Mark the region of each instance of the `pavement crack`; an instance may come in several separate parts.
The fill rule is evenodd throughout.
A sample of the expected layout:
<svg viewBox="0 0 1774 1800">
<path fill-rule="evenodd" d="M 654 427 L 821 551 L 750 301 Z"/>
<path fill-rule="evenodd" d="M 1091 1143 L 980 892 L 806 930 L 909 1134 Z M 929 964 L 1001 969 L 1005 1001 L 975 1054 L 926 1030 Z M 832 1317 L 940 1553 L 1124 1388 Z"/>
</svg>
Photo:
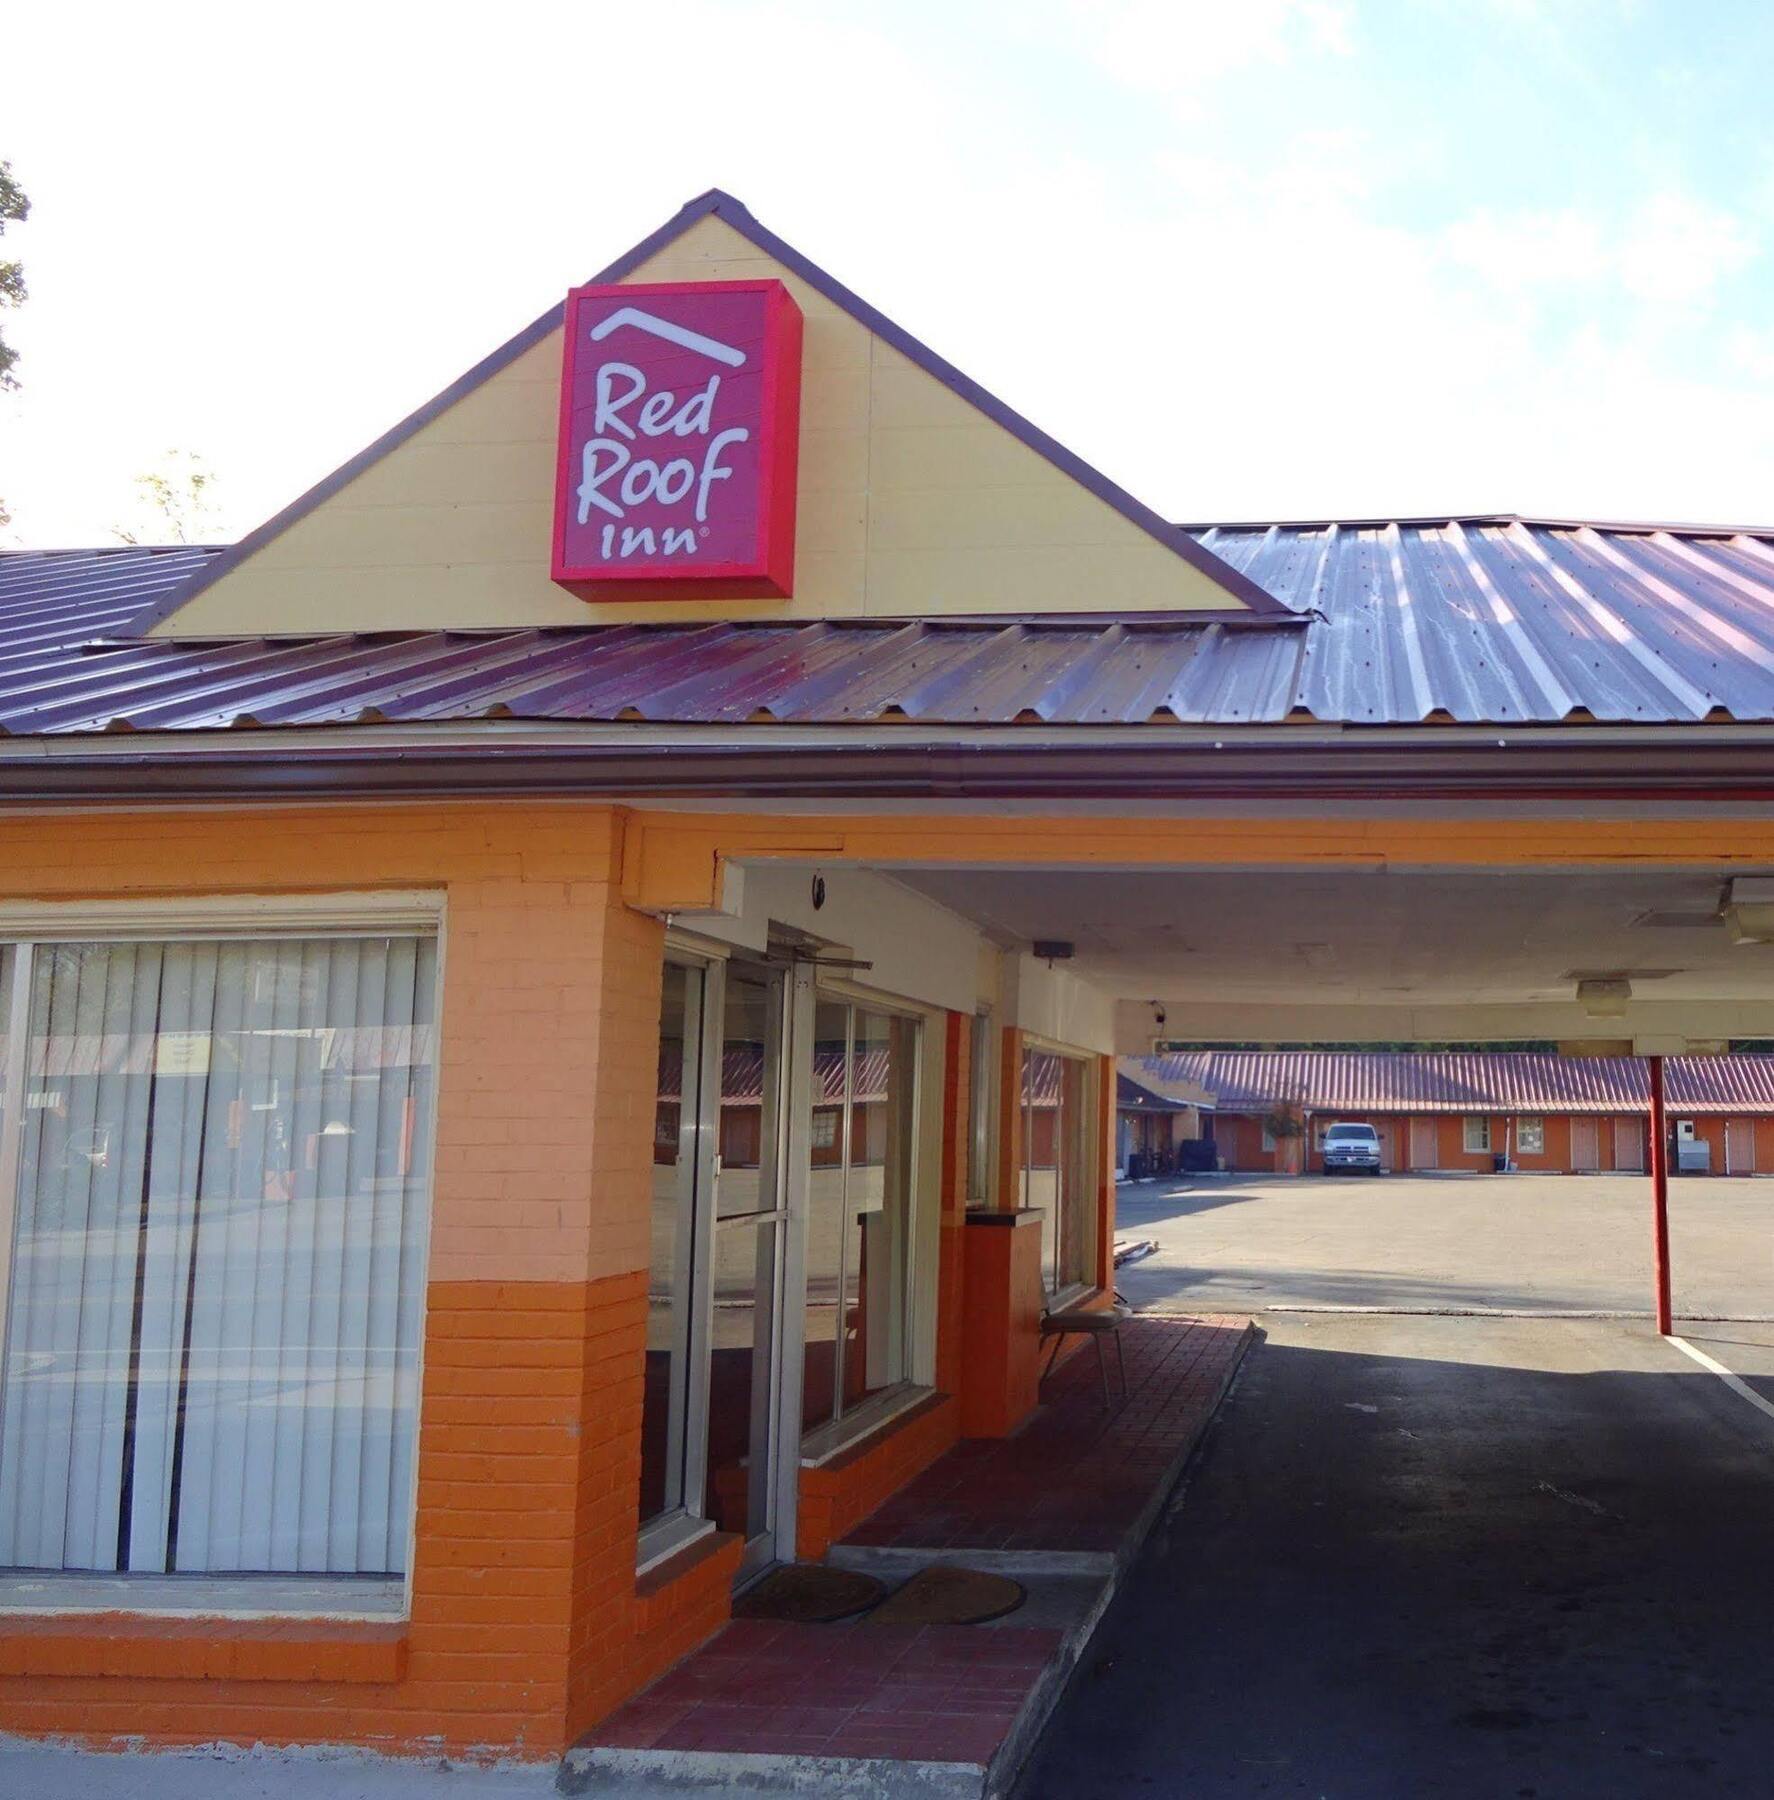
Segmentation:
<svg viewBox="0 0 1774 1800">
<path fill-rule="evenodd" d="M 1563 1501 L 1599 1517 L 1618 1521 L 1620 1516 L 1593 1499 L 1574 1493 L 1548 1481 L 1543 1480 L 1537 1483 L 1538 1490 L 1550 1494 Z"/>
</svg>

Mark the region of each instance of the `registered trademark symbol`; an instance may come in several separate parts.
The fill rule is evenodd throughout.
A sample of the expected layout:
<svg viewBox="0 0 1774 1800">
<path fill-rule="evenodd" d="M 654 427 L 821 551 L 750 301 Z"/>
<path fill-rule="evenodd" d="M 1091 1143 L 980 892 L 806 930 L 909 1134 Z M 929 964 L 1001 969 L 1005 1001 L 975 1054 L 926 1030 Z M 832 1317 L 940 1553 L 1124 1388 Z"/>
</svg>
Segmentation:
<svg viewBox="0 0 1774 1800">
<path fill-rule="evenodd" d="M 705 525 L 699 527 L 699 537 L 706 539 L 709 534 L 709 528 Z"/>
</svg>

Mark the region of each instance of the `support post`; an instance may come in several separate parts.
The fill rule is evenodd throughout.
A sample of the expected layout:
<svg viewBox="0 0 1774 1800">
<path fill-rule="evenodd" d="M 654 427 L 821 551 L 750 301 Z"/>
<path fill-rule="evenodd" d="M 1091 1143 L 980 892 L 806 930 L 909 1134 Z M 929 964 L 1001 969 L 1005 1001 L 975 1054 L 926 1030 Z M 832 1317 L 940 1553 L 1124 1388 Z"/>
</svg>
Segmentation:
<svg viewBox="0 0 1774 1800">
<path fill-rule="evenodd" d="M 1667 1336 L 1673 1334 L 1668 1219 L 1668 1181 L 1664 1075 L 1664 1058 L 1658 1054 L 1647 1058 L 1650 1081 L 1650 1167 L 1653 1193 L 1654 1263 L 1656 1290 L 1656 1321 L 1659 1334 Z"/>
</svg>

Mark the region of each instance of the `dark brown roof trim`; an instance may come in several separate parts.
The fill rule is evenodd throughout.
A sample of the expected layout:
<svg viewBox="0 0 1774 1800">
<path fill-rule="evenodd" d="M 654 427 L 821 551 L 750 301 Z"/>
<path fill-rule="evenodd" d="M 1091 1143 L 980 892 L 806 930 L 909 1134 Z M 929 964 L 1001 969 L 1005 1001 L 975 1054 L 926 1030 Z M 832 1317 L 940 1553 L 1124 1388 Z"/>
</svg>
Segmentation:
<svg viewBox="0 0 1774 1800">
<path fill-rule="evenodd" d="M 1200 546 L 1185 528 L 1166 520 L 955 368 L 758 222 L 741 202 L 717 188 L 686 203 L 673 218 L 590 278 L 593 283 L 618 282 L 704 217 L 716 216 L 1000 426 L 1218 584 L 1255 614 L 1291 619 L 1297 616 L 1260 586 Z M 562 322 L 563 306 L 558 303 L 441 392 L 213 561 L 186 585 L 161 598 L 130 621 L 129 635 L 145 634 L 336 493 L 395 448 L 555 330 Z"/>
<path fill-rule="evenodd" d="M 282 731 L 218 732 L 174 748 L 125 737 L 105 739 L 106 751 L 94 754 L 93 740 L 33 739 L 32 755 L 0 757 L 0 806 L 105 800 L 132 804 L 259 799 L 438 797 L 543 793 L 601 799 L 812 799 L 838 807 L 865 800 L 1179 802 L 1203 800 L 1629 800 L 1767 804 L 1774 800 L 1774 739 L 1732 742 L 1665 728 L 1664 742 L 1624 736 L 1607 743 L 1507 739 L 1433 745 L 1350 738 L 1260 744 L 1207 739 L 1095 747 L 1041 738 L 1005 743 L 835 743 L 824 733 L 796 745 L 698 742 L 462 743 L 379 745 L 372 727 L 332 745 L 291 747 Z"/>
</svg>

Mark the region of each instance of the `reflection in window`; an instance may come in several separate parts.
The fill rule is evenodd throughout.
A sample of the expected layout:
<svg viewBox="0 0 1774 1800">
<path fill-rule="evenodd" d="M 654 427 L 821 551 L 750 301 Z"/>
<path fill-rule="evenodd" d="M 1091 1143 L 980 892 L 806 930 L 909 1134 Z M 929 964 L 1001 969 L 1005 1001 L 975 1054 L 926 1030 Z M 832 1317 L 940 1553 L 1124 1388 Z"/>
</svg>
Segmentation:
<svg viewBox="0 0 1774 1800">
<path fill-rule="evenodd" d="M 700 1072 L 696 1046 L 705 976 L 702 970 L 668 962 L 664 967 L 658 1085 L 655 1118 L 647 1320 L 644 1371 L 639 1517 L 642 1524 L 684 1504 L 685 1440 L 695 1169 L 694 1132 L 682 1133 L 683 1120 L 697 1120 Z"/>
<path fill-rule="evenodd" d="M 1082 1059 L 1025 1046 L 1022 1065 L 1023 1205 L 1043 1212 L 1043 1283 L 1048 1294 L 1095 1278 L 1096 1205 L 1086 1159 L 1089 1069 Z"/>
<path fill-rule="evenodd" d="M 27 1044 L 6 1051 L 26 1058 L 0 1420 L 0 1564 L 48 1570 L 396 1574 L 407 1568 L 429 1176 L 428 1130 L 435 1062 L 436 956 L 433 942 L 404 938 L 37 945 L 31 956 Z"/>
<path fill-rule="evenodd" d="M 908 1377 L 908 1315 L 913 1183 L 914 1124 L 919 1028 L 915 1020 L 823 997 L 816 1004 L 803 1405 L 804 1429 L 814 1430 Z"/>
</svg>

